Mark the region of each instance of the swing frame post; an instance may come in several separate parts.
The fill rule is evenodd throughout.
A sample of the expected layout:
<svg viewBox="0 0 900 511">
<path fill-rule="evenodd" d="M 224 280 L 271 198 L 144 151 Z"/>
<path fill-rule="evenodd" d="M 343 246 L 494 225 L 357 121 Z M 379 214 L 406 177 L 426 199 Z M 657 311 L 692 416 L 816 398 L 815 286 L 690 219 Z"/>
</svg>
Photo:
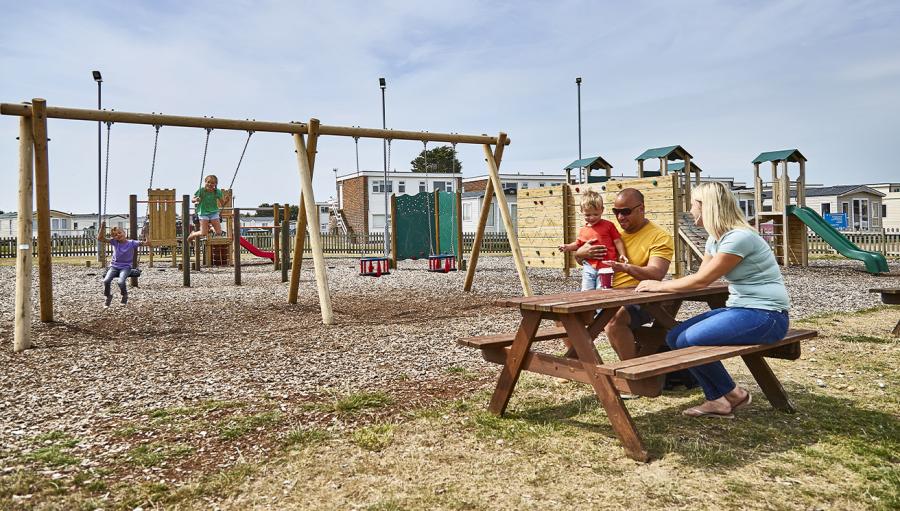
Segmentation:
<svg viewBox="0 0 900 511">
<path fill-rule="evenodd" d="M 241 285 L 241 246 L 240 241 L 241 237 L 240 232 L 240 208 L 233 208 L 232 227 L 232 236 L 234 255 L 233 254 L 234 270 L 234 279 L 235 285 Z"/>
<path fill-rule="evenodd" d="M 181 235 L 182 247 L 182 259 L 183 287 L 190 287 L 190 244 L 188 241 L 188 230 L 190 215 L 190 196 L 186 194 L 182 197 L 181 211 L 182 221 L 182 231 Z"/>
<path fill-rule="evenodd" d="M 281 282 L 283 283 L 288 282 L 289 279 L 288 272 L 290 264 L 290 238 L 289 227 L 290 223 L 289 214 L 289 209 L 288 205 L 285 205 L 285 213 L 282 217 L 281 222 L 281 231 L 280 235 L 281 239 L 281 259 L 280 257 L 281 265 Z"/>
<path fill-rule="evenodd" d="M 308 169 L 310 180 L 313 176 L 320 122 L 316 119 L 310 119 L 309 125 L 308 145 L 303 142 L 302 138 L 298 139 L 302 134 L 295 134 L 295 151 L 300 165 L 301 187 L 296 232 L 295 232 L 293 261 L 289 288 L 289 303 L 296 304 L 298 297 L 300 272 L 302 268 L 302 264 L 308 220 L 310 221 L 310 239 L 312 247 L 313 230 L 312 226 L 316 226 L 315 232 L 318 233 L 318 219 L 314 216 L 309 218 L 304 214 L 309 197 L 313 197 L 312 192 L 307 193 L 302 184 L 304 169 Z M 306 158 L 305 167 L 300 160 L 301 156 Z M 330 297 L 329 300 L 329 317 L 330 315 Z"/>
<path fill-rule="evenodd" d="M 133 194 L 129 196 L 129 238 L 133 240 L 138 240 L 137 203 L 137 195 Z M 137 267 L 138 259 L 138 251 L 136 248 L 132 265 L 133 268 Z M 133 276 L 130 279 L 131 287 L 138 287 L 138 278 Z"/>
<path fill-rule="evenodd" d="M 17 225 L 16 275 L 14 341 L 13 350 L 18 353 L 30 348 L 32 339 L 31 325 L 33 315 L 32 311 L 33 239 L 33 187 L 34 183 L 32 118 L 22 117 L 19 123 L 19 175 L 18 208 L 20 216 Z"/>
<path fill-rule="evenodd" d="M 279 202 L 272 205 L 273 211 L 273 223 L 274 227 L 273 232 L 273 270 L 276 271 L 280 270 L 281 264 L 281 256 L 280 252 L 281 242 L 280 230 L 281 228 L 281 221 L 280 217 L 281 209 Z"/>
<path fill-rule="evenodd" d="M 494 178 L 489 174 L 489 179 L 485 189 L 485 194 L 480 211 L 478 223 L 464 283 L 464 291 L 469 292 L 471 291 L 478 259 L 484 236 L 484 232 L 492 204 L 493 188 L 491 181 Z M 497 143 L 491 156 L 493 160 L 495 168 L 499 169 L 502 160 L 503 152 L 508 140 L 506 134 L 501 132 L 497 138 Z"/>
<path fill-rule="evenodd" d="M 51 227 L 49 196 L 49 172 L 46 103 L 46 99 L 38 98 L 32 98 L 32 126 L 34 153 L 34 165 L 38 235 L 39 298 L 40 302 L 40 321 L 45 322 L 54 322 L 52 282 Z"/>
</svg>

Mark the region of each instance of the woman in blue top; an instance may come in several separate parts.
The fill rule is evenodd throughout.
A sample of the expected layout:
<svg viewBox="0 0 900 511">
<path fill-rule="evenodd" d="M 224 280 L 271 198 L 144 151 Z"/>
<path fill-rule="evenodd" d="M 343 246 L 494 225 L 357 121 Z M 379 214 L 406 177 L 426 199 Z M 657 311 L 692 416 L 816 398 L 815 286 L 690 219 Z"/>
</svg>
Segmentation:
<svg viewBox="0 0 900 511">
<path fill-rule="evenodd" d="M 636 291 L 684 291 L 704 288 L 722 276 L 729 282 L 729 297 L 725 308 L 715 309 L 685 321 L 670 331 L 666 340 L 672 349 L 694 346 L 715 345 L 767 344 L 781 340 L 788 331 L 789 297 L 780 271 L 770 247 L 746 221 L 730 190 L 720 182 L 702 183 L 693 189 L 691 213 L 697 225 L 703 227 L 709 234 L 702 264 L 696 273 L 677 280 L 640 282 Z M 715 362 L 690 369 L 705 393 L 706 403 L 685 410 L 683 414 L 694 417 L 734 418 L 734 410 L 751 403 L 749 390 L 737 387 L 721 362 Z"/>
</svg>

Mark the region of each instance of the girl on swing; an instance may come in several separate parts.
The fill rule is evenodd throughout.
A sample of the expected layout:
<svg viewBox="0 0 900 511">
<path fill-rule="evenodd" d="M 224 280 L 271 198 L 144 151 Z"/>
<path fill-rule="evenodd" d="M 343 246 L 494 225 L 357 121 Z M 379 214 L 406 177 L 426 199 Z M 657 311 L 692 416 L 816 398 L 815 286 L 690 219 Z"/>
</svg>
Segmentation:
<svg viewBox="0 0 900 511">
<path fill-rule="evenodd" d="M 196 238 L 206 236 L 211 225 L 215 234 L 222 235 L 221 223 L 219 210 L 227 204 L 228 198 L 223 191 L 217 188 L 218 180 L 215 175 L 208 175 L 204 180 L 204 186 L 197 190 L 193 196 L 192 201 L 196 206 L 197 213 L 200 223 L 200 229 L 188 235 L 188 242 Z"/>
<path fill-rule="evenodd" d="M 127 239 L 125 231 L 118 227 L 111 227 L 110 232 L 110 239 L 106 238 L 105 231 L 106 221 L 101 221 L 99 229 L 98 240 L 104 243 L 108 243 L 113 246 L 113 254 L 111 264 L 103 281 L 104 285 L 105 307 L 109 307 L 112 301 L 111 284 L 113 279 L 118 278 L 118 284 L 120 291 L 122 304 L 127 304 L 128 296 L 126 281 L 131 274 L 134 264 L 137 247 L 142 246 L 151 246 L 150 242 Z"/>
</svg>

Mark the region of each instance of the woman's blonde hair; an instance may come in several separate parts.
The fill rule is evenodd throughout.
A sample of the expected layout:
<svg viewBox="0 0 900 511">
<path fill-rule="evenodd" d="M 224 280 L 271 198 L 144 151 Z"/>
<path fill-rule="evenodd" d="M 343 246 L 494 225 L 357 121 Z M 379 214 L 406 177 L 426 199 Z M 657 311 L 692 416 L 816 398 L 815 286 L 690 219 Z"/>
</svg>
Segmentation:
<svg viewBox="0 0 900 511">
<path fill-rule="evenodd" d="M 739 208 L 736 200 L 730 189 L 724 184 L 720 182 L 707 182 L 695 186 L 692 190 L 692 200 L 698 201 L 701 206 L 701 218 L 703 227 L 711 237 L 717 240 L 730 230 L 740 228 L 753 229 L 746 220 L 744 214 Z"/>
</svg>

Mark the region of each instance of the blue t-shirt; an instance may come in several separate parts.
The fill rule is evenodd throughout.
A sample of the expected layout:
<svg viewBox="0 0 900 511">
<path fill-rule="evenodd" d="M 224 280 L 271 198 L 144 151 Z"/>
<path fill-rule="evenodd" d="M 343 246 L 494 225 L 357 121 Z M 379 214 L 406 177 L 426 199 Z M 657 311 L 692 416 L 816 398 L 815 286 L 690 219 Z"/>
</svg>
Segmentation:
<svg viewBox="0 0 900 511">
<path fill-rule="evenodd" d="M 140 243 L 139 241 L 127 239 L 122 242 L 112 239 L 109 241 L 113 248 L 113 253 L 111 265 L 113 268 L 120 269 L 132 268 L 134 256 L 136 250 Z"/>
<path fill-rule="evenodd" d="M 712 256 L 719 252 L 732 254 L 743 258 L 738 265 L 724 276 L 729 283 L 729 296 L 726 305 L 730 307 L 740 307 L 782 311 L 788 310 L 790 306 L 789 297 L 780 270 L 769 245 L 753 230 L 742 228 L 726 232 L 718 241 L 711 237 L 707 239 L 705 251 Z"/>
</svg>

